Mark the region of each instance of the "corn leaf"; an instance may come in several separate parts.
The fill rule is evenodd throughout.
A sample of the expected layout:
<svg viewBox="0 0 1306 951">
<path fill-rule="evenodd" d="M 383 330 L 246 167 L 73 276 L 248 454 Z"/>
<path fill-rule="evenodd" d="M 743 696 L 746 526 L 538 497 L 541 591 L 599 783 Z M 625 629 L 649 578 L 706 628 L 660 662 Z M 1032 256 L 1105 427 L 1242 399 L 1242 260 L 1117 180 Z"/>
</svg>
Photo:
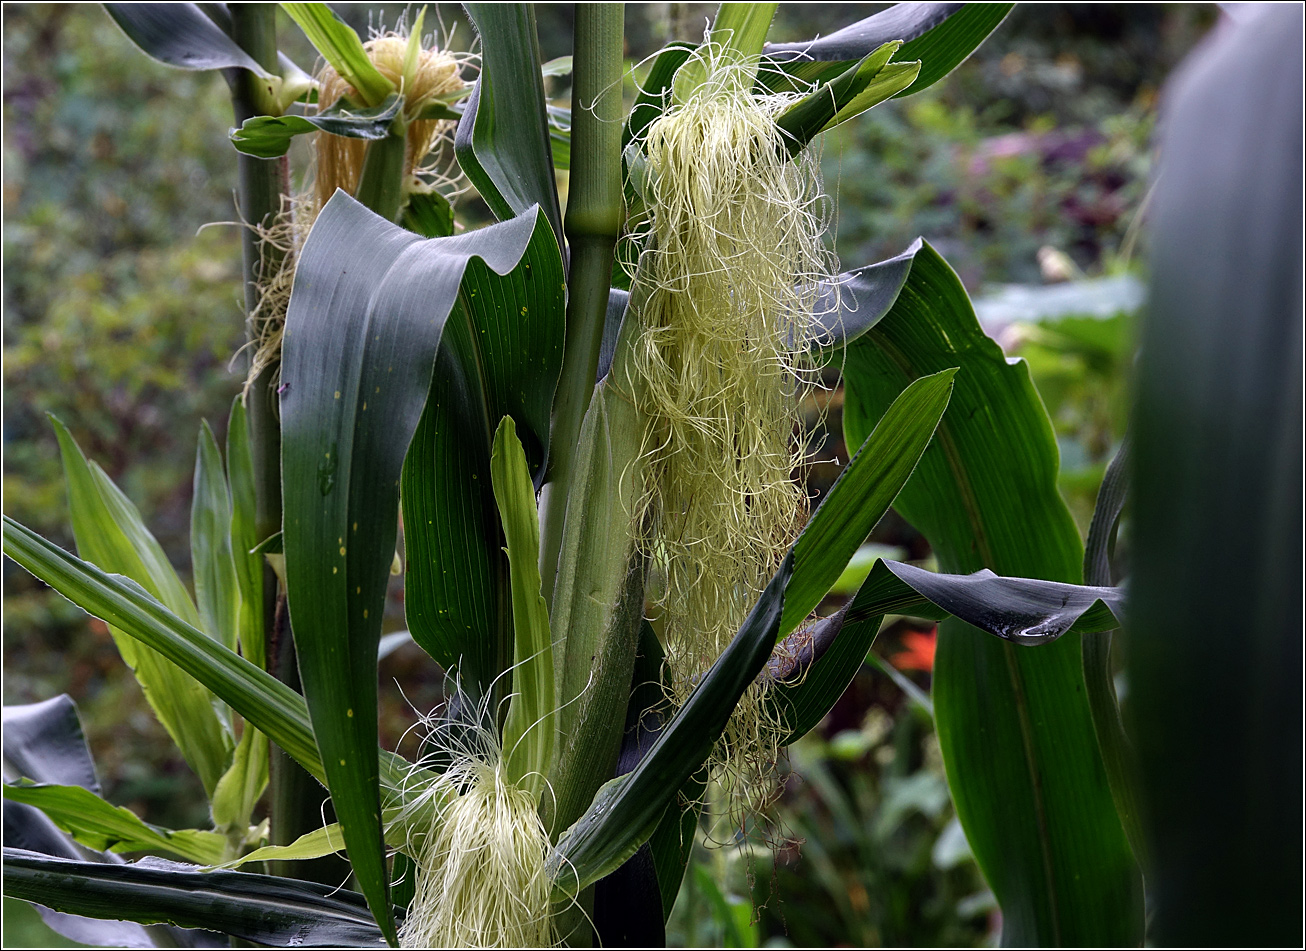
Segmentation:
<svg viewBox="0 0 1306 951">
<path fill-rule="evenodd" d="M 82 786 L 19 782 L 3 784 L 4 800 L 22 803 L 38 808 L 62 830 L 93 850 L 118 852 L 163 850 L 198 864 L 215 864 L 222 860 L 225 838 L 215 832 L 199 830 L 170 830 L 146 823 L 125 807 L 116 807 Z"/>
<path fill-rule="evenodd" d="M 1143 810 L 1152 864 L 1147 870 L 1149 942 L 1159 946 L 1205 945 L 1294 946 L 1302 942 L 1302 813 L 1303 145 L 1303 9 L 1299 4 L 1235 8 L 1235 16 L 1191 55 L 1165 90 L 1166 116 L 1160 139 L 1161 167 L 1149 220 L 1150 299 L 1141 334 L 1133 421 L 1132 596 L 1128 649 L 1128 726 L 1137 745 Z"/>
<path fill-rule="evenodd" d="M 886 10 L 823 37 L 804 42 L 766 44 L 761 75 L 764 83 L 774 89 L 793 84 L 788 76 L 803 82 L 825 82 L 885 43 L 896 40 L 904 41 L 896 56 L 899 62 L 920 61 L 921 69 L 914 82 L 896 96 L 916 94 L 944 77 L 969 56 L 1009 13 L 1014 3 L 923 3 L 899 3 Z"/>
<path fill-rule="evenodd" d="M 264 159 L 285 155 L 294 136 L 321 131 L 344 137 L 371 140 L 384 139 L 403 106 L 403 96 L 391 93 L 375 106 L 358 107 L 342 99 L 320 114 L 308 116 L 287 115 L 281 116 L 256 116 L 245 120 L 240 128 L 231 132 L 231 141 L 238 151 Z"/>
<path fill-rule="evenodd" d="M 920 68 L 919 62 L 889 64 L 890 60 L 902 44 L 899 39 L 884 44 L 838 75 L 789 107 L 777 117 L 776 124 L 786 136 L 786 143 L 791 154 L 796 154 L 819 133 L 854 116 L 891 97 L 914 81 Z"/>
<path fill-rule="evenodd" d="M 313 45 L 332 68 L 353 87 L 365 106 L 378 106 L 395 90 L 394 85 L 382 75 L 369 58 L 357 33 L 343 21 L 324 3 L 282 3 L 282 7 L 300 27 Z"/>
<path fill-rule="evenodd" d="M 788 635 L 816 608 L 912 473 L 947 408 L 953 388 L 955 370 L 945 370 L 912 382 L 895 400 L 873 432 L 867 436 L 794 545 L 794 570 L 785 595 L 785 608 L 780 625 L 780 636 Z"/>
<path fill-rule="evenodd" d="M 201 627 L 198 612 L 159 544 L 144 525 L 134 505 L 95 464 L 89 464 L 63 424 L 51 416 L 60 447 L 67 485 L 73 531 L 80 552 L 88 561 L 131 578 L 192 627 Z M 113 636 L 125 662 L 131 667 L 152 708 L 210 795 L 230 761 L 233 744 L 229 725 L 209 692 L 150 648 L 140 646 L 111 625 Z"/>
<path fill-rule="evenodd" d="M 512 416 L 505 416 L 496 430 L 491 461 L 493 488 L 501 519 L 510 567 L 512 610 L 514 630 L 513 691 L 503 729 L 502 741 L 507 780 L 532 792 L 538 800 L 552 762 L 556 713 L 553 648 L 547 607 L 541 593 L 539 566 L 539 525 L 534 489 Z"/>
<path fill-rule="evenodd" d="M 796 542 L 739 633 L 631 773 L 601 787 L 586 813 L 565 833 L 552 860 L 559 890 L 566 894 L 614 871 L 656 830 L 668 805 L 705 761 L 743 691 L 763 667 L 781 631 L 795 627 L 815 607 L 907 479 L 946 407 L 953 375 L 945 371 L 907 387 L 891 419 L 868 442 L 869 449 L 851 464 Z M 631 404 L 619 394 L 605 406 L 605 383 L 587 413 L 586 429 L 602 421 L 612 433 L 594 442 L 609 479 L 628 479 L 635 470 L 625 456 L 638 457 L 638 435 L 623 456 L 611 447 L 627 445 L 635 428 L 619 415 Z M 594 512 L 587 514 L 622 552 L 622 539 L 631 535 L 614 530 L 615 518 L 628 511 L 618 491 L 604 492 L 618 513 Z M 797 600 L 794 609 L 785 608 L 791 587 Z M 573 624 L 567 630 L 589 630 L 596 623 Z M 568 563 L 569 540 L 564 541 L 563 569 Z M 564 571 L 560 568 L 561 590 L 567 590 Z M 620 559 L 612 559 L 613 566 L 626 567 Z M 555 617 L 561 618 L 560 603 L 555 605 Z"/>
<path fill-rule="evenodd" d="M 548 355 L 524 339 L 535 328 L 552 326 L 549 306 L 562 313 L 562 280 L 557 248 L 543 214 L 533 210 L 501 225 L 450 238 L 424 239 L 388 222 L 339 191 L 322 211 L 301 253 L 284 334 L 281 395 L 284 547 L 288 600 L 303 686 L 336 812 L 343 826 L 351 864 L 383 930 L 390 934 L 378 783 L 376 659 L 390 567 L 394 556 L 401 471 L 431 387 L 437 352 L 450 353 L 441 341 L 460 333 L 472 356 L 491 350 L 538 363 Z M 505 378 L 500 403 L 521 414 L 534 457 L 542 463 L 547 443 L 534 421 L 547 418 L 548 407 L 529 403 L 518 378 Z M 496 340 L 476 340 L 468 310 L 496 313 Z M 490 425 L 473 404 L 443 407 L 474 433 Z M 458 491 L 494 516 L 490 478 Z M 468 562 L 463 521 L 443 521 L 430 532 L 458 532 L 454 556 Z M 485 372 L 483 361 L 468 360 L 442 363 L 440 371 L 466 376 Z M 476 461 L 472 443 L 458 442 L 446 431 L 443 443 L 488 469 L 489 453 Z M 421 508 L 405 506 L 411 529 L 423 520 Z M 410 629 L 421 644 L 428 628 L 410 616 Z M 488 629 L 474 626 L 460 640 L 485 639 Z M 470 393 L 480 398 L 483 383 L 473 375 Z M 536 320 L 524 320 L 532 304 L 544 310 Z M 481 535 L 480 545 L 498 544 L 496 535 Z M 546 369 L 536 373 L 552 393 Z M 458 596 L 466 600 L 481 593 L 471 588 Z"/>
<path fill-rule="evenodd" d="M 1141 881 L 1111 798 L 1088 708 L 1077 633 L 1030 651 L 988 636 L 957 619 L 941 623 L 934 675 L 936 721 L 950 787 L 969 842 L 1004 912 L 1004 942 L 1020 944 L 1131 944 L 1142 940 Z M 907 279 L 889 312 L 847 348 L 845 428 L 850 444 L 858 443 L 884 411 L 904 381 L 950 366 L 961 366 L 950 410 L 894 506 L 929 538 L 944 571 L 964 574 L 988 567 L 1002 575 L 1073 583 L 1080 580 L 1082 549 L 1071 515 L 1057 492 L 1057 450 L 1051 424 L 1022 361 L 1008 362 L 997 345 L 983 334 L 959 279 L 927 243 L 915 252 Z"/>
<path fill-rule="evenodd" d="M 715 53 L 740 66 L 736 73 L 731 74 L 731 80 L 738 83 L 740 89 L 752 86 L 757 70 L 757 60 L 777 7 L 776 3 L 721 3 L 705 41 Z M 673 84 L 673 97 L 678 102 L 684 103 L 692 91 L 707 79 L 708 61 L 704 56 L 693 56 L 677 71 Z"/>
<path fill-rule="evenodd" d="M 208 70 L 236 67 L 248 70 L 264 78 L 273 77 L 264 69 L 194 3 L 151 4 L 147 3 L 105 3 L 105 8 L 110 17 L 135 45 L 153 59 L 171 66 L 192 70 Z"/>
<path fill-rule="evenodd" d="M 325 776 L 304 698 L 256 666 L 223 648 L 201 631 L 177 617 L 137 583 L 121 576 L 109 574 L 61 549 L 10 518 L 3 515 L 3 553 L 79 607 L 161 654 L 219 697 L 294 758 L 321 783 Z M 399 755 L 381 750 L 380 757 L 387 806 L 396 806 L 407 800 L 406 788 L 417 788 L 432 778 L 429 771 L 416 769 Z"/>
<path fill-rule="evenodd" d="M 191 549 L 195 591 L 202 628 L 233 652 L 238 650 L 238 628 L 241 600 L 231 543 L 232 502 L 223 462 L 216 441 L 208 425 L 205 421 L 201 426 L 194 474 L 191 516 Z"/>
<path fill-rule="evenodd" d="M 538 204 L 552 227 L 561 247 L 564 238 L 555 180 L 534 11 L 531 4 L 466 3 L 466 9 L 482 40 L 481 74 L 467 103 L 455 137 L 455 150 L 460 167 L 500 221 L 510 219 Z"/>
<path fill-rule="evenodd" d="M 227 871 L 201 871 L 198 867 L 154 858 L 122 865 L 68 860 L 15 849 L 4 848 L 4 895 L 43 905 L 65 913 L 148 924 L 163 923 L 220 932 L 260 944 L 288 947 L 381 947 L 383 939 L 361 896 L 340 888 L 279 877 Z"/>
<path fill-rule="evenodd" d="M 241 601 L 238 622 L 238 639 L 243 657 L 260 667 L 266 666 L 263 606 L 264 602 L 264 560 L 262 555 L 253 552 L 261 540 L 257 535 L 255 479 L 252 452 L 245 406 L 242 398 L 236 397 L 229 416 L 226 443 L 227 477 L 232 499 L 231 543 Z"/>
</svg>

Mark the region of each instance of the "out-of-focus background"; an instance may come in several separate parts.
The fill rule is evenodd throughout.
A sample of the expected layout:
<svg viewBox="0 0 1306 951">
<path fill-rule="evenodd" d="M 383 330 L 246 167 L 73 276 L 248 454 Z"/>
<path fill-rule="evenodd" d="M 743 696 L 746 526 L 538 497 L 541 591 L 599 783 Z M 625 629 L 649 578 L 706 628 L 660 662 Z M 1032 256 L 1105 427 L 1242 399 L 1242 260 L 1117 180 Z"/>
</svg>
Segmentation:
<svg viewBox="0 0 1306 951">
<path fill-rule="evenodd" d="M 4 511 L 65 547 L 72 547 L 57 448 L 45 414 L 59 415 L 85 450 L 132 498 L 180 570 L 189 565 L 188 523 L 195 441 L 201 418 L 221 433 L 240 378 L 239 235 L 233 201 L 235 167 L 227 89 L 218 75 L 187 73 L 147 61 L 94 5 L 10 4 L 3 9 Z M 827 188 L 838 200 L 835 246 L 847 269 L 896 254 L 920 234 L 942 252 L 964 279 L 985 325 L 1010 354 L 1026 358 L 1057 429 L 1062 452 L 1062 491 L 1085 529 L 1098 484 L 1125 426 L 1133 318 L 1140 305 L 1147 246 L 1142 236 L 1160 85 L 1216 19 L 1215 5 L 1020 5 L 967 63 L 923 94 L 888 103 L 825 136 L 822 152 Z M 979 945 L 995 941 L 998 914 L 953 815 L 928 706 L 934 631 L 927 623 L 902 618 L 885 630 L 852 686 L 822 727 L 791 749 L 772 837 L 782 848 L 696 848 L 668 933 L 682 945 Z M 76 699 L 107 798 L 169 828 L 205 825 L 201 788 L 154 719 L 101 622 L 90 618 L 4 561 L 3 703 L 27 703 L 65 692 Z M 382 660 L 382 731 L 390 745 L 442 695 L 440 673 L 411 643 Z M 711 4 L 647 3 L 627 6 L 627 53 L 636 65 L 669 38 L 700 34 Z M 883 4 L 782 4 L 770 37 L 787 41 L 827 33 L 883 8 Z M 829 486 L 846 457 L 835 388 L 810 415 L 828 436 L 810 478 L 813 494 Z M 883 553 L 929 563 L 928 545 L 891 513 L 858 561 Z M 539 8 L 540 41 L 545 59 L 570 52 L 572 7 L 553 3 Z M 59 943 L 21 906 L 5 901 L 4 944 Z M 454 45 L 466 48 L 473 37 L 456 6 L 438 5 Z M 306 41 L 283 19 L 284 47 L 307 69 L 313 62 Z M 390 3 L 371 8 L 371 25 L 392 25 L 406 8 Z M 340 3 L 341 15 L 365 30 L 370 8 Z M 473 194 L 461 207 L 471 221 L 488 216 Z M 402 627 L 402 600 L 397 591 L 390 628 Z M 566 105 L 566 78 L 549 89 Z"/>
</svg>

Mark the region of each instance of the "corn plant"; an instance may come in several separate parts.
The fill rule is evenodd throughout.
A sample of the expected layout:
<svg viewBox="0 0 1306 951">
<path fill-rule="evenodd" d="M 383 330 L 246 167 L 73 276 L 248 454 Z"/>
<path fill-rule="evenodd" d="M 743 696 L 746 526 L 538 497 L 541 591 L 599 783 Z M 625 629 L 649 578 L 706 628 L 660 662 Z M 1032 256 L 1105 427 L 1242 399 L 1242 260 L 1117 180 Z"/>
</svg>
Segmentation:
<svg viewBox="0 0 1306 951">
<path fill-rule="evenodd" d="M 819 723 L 853 677 L 889 613 L 940 619 L 934 712 L 956 811 L 1015 943 L 1127 944 L 1143 939 L 1138 800 L 1103 650 L 1124 614 L 1124 592 L 1098 569 L 1114 517 L 1084 545 L 1056 488 L 1058 457 L 1051 425 L 1026 370 L 983 334 L 957 275 L 923 240 L 887 261 L 840 272 L 823 238 L 830 211 L 810 152 L 822 131 L 943 78 L 999 24 L 1010 5 L 902 4 L 811 42 L 765 43 L 774 4 L 723 4 L 700 44 L 672 43 L 652 58 L 631 110 L 622 107 L 622 5 L 577 4 L 572 62 L 542 64 L 529 5 L 466 4 L 480 39 L 479 74 L 423 38 L 423 18 L 366 42 L 322 4 L 282 4 L 324 61 L 312 80 L 276 51 L 274 8 L 264 5 L 108 5 L 113 20 L 150 56 L 177 67 L 222 70 L 234 93 L 252 371 L 230 417 L 225 460 L 207 429 L 200 436 L 192 523 L 193 599 L 128 500 L 58 424 L 79 555 L 62 550 L 5 516 L 4 553 L 108 625 L 152 705 L 210 794 L 212 830 L 162 830 L 96 797 L 83 754 L 7 756 L 5 797 L 40 834 L 11 849 L 7 806 L 4 892 L 70 916 L 172 926 L 166 940 L 188 942 L 193 928 L 278 946 L 662 944 L 708 784 L 743 817 L 765 806 L 779 750 Z M 412 762 L 377 745 L 377 658 L 386 586 L 402 571 L 409 633 L 448 677 L 450 702 L 427 716 L 422 758 Z M 796 402 L 830 361 L 842 364 L 850 464 L 814 512 L 788 478 L 805 451 L 793 438 Z M 838 614 L 813 613 L 891 503 L 930 539 L 944 573 L 881 560 Z M 285 155 L 293 136 L 314 136 L 317 191 L 291 197 Z M 464 230 L 450 202 L 458 175 L 475 187 L 498 223 Z M 314 881 L 299 863 L 344 852 L 358 892 Z M 570 111 L 546 102 L 542 70 L 573 73 Z M 118 851 L 161 851 L 186 861 L 120 862 Z M 75 734 L 67 709 L 50 707 L 51 733 Z M 270 829 L 255 813 L 271 775 Z M 327 794 L 338 822 L 312 821 Z M 564 214 L 554 173 L 570 173 Z"/>
</svg>

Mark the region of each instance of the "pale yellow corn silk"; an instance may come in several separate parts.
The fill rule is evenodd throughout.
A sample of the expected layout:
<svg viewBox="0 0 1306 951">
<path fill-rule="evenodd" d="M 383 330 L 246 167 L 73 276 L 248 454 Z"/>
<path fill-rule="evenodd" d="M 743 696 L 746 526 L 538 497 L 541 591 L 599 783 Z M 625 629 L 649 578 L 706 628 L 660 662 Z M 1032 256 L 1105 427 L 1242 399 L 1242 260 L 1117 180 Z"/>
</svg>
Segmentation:
<svg viewBox="0 0 1306 951">
<path fill-rule="evenodd" d="M 807 518 L 807 497 L 794 475 L 803 468 L 809 447 L 798 417 L 799 402 L 815 383 L 819 369 L 810 358 L 817 308 L 837 307 L 837 299 L 817 291 L 837 270 L 837 261 L 822 241 L 830 219 L 815 157 L 804 151 L 790 158 L 774 119 L 794 96 L 755 98 L 746 66 L 710 50 L 707 81 L 670 108 L 647 129 L 644 198 L 648 211 L 647 246 L 634 271 L 631 299 L 641 321 L 631 389 L 646 419 L 646 486 L 638 524 L 650 526 L 643 541 L 665 583 L 657 603 L 665 621 L 667 661 L 673 703 L 680 704 L 738 630 Z M 778 742 L 784 731 L 763 702 L 764 685 L 753 685 L 742 699 L 715 753 L 716 776 L 742 817 L 763 808 L 772 788 Z"/>
<path fill-rule="evenodd" d="M 399 933 L 402 947 L 547 947 L 557 944 L 550 917 L 550 882 L 544 867 L 550 839 L 540 820 L 534 795 L 507 781 L 494 729 L 470 727 L 462 731 L 445 724 L 428 737 L 427 749 L 434 747 L 449 767 L 423 789 L 409 795 L 402 815 L 391 824 L 403 829 L 404 849 L 416 866 L 415 894 Z"/>
<path fill-rule="evenodd" d="M 455 123 L 450 120 L 419 120 L 415 118 L 422 108 L 437 97 L 463 89 L 466 85 L 461 69 L 470 60 L 467 55 L 436 48 L 422 48 L 412 83 L 404 87 L 404 63 L 408 40 L 406 36 L 391 32 L 369 39 L 364 47 L 377 70 L 405 94 L 404 112 L 409 121 L 404 175 L 413 175 L 442 138 L 450 135 Z M 357 189 L 367 145 L 366 140 L 316 133 L 314 137 L 317 162 L 315 189 L 319 206 L 325 204 L 338 187 L 351 194 Z M 329 64 L 319 70 L 319 113 L 329 108 L 353 90 Z"/>
</svg>

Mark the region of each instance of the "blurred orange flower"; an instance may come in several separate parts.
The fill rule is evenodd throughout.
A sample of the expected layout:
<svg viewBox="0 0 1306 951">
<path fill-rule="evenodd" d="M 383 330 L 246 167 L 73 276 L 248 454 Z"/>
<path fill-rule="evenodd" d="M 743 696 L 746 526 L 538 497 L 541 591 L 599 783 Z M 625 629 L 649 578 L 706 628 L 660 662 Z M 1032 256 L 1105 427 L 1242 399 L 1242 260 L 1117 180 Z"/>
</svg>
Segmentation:
<svg viewBox="0 0 1306 951">
<path fill-rule="evenodd" d="M 901 637 L 902 650 L 893 655 L 890 659 L 898 669 L 931 672 L 933 667 L 937 640 L 937 627 L 927 632 L 907 632 Z"/>
</svg>

